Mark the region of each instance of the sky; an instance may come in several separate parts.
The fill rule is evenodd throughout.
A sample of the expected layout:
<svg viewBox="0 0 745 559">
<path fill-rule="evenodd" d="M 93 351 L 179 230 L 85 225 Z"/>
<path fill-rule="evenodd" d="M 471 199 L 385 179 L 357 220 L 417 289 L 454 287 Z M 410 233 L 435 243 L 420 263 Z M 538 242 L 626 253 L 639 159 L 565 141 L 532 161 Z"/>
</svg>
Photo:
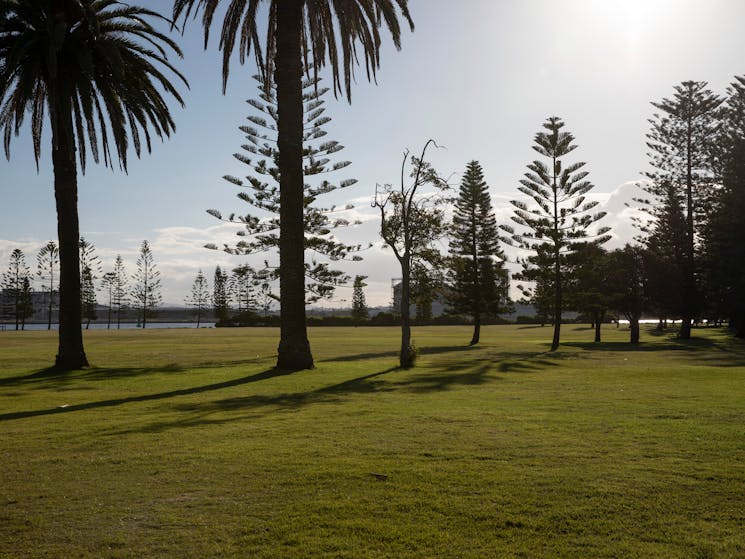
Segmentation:
<svg viewBox="0 0 745 559">
<path fill-rule="evenodd" d="M 368 83 L 362 70 L 352 91 L 352 101 L 327 95 L 328 137 L 347 146 L 337 157 L 353 162 L 339 178 L 357 178 L 358 184 L 322 202 L 356 205 L 348 214 L 364 223 L 336 233 L 345 243 L 373 242 L 376 246 L 362 253 L 364 261 L 341 266 L 351 275 L 368 275 L 366 294 L 369 305 L 387 305 L 391 298 L 391 279 L 400 276 L 394 256 L 380 246 L 378 213 L 369 206 L 377 184 L 396 183 L 404 150 L 418 151 L 430 137 L 444 148 L 430 151 L 429 159 L 456 187 L 468 161 L 478 160 L 482 165 L 499 221 L 507 223 L 511 214 L 509 200 L 520 197 L 517 187 L 527 164 L 533 160 L 532 139 L 548 116 L 561 116 L 578 143 L 572 161 L 586 161 L 595 196 L 609 213 L 602 224 L 614 227 L 613 247 L 632 240 L 629 203 L 647 165 L 645 138 L 653 108 L 650 103 L 672 95 L 674 85 L 686 80 L 707 81 L 714 92 L 723 93 L 733 76 L 745 74 L 745 36 L 740 27 L 745 18 L 745 3 L 740 0 L 469 0 L 409 0 L 416 31 L 404 33 L 401 52 L 385 41 L 376 83 Z M 253 60 L 241 67 L 235 59 L 225 96 L 221 87 L 221 56 L 213 40 L 205 52 L 200 22 L 191 21 L 182 35 L 174 34 L 185 55 L 174 63 L 190 82 L 190 90 L 184 90 L 185 108 L 171 104 L 177 132 L 139 160 L 131 154 L 128 174 L 90 164 L 85 176 L 79 176 L 79 210 L 82 236 L 94 243 L 107 271 L 119 253 L 132 274 L 141 241 L 148 239 L 162 275 L 164 302 L 182 305 L 199 268 L 210 277 L 216 265 L 229 268 L 264 259 L 233 256 L 203 248 L 206 243 L 236 243 L 236 227 L 218 221 L 205 210 L 246 213 L 249 208 L 235 197 L 239 189 L 220 178 L 225 175 L 245 176 L 244 166 L 232 158 L 245 140 L 238 128 L 252 112 L 244 100 L 256 97 Z M 27 128 L 12 142 L 10 162 L 0 158 L 0 270 L 15 247 L 23 249 L 33 269 L 38 248 L 57 235 L 48 129 L 38 173 Z M 351 288 L 341 288 L 325 307 L 350 306 Z M 146 5 L 167 15 L 171 4 L 168 0 L 152 0 Z"/>
</svg>

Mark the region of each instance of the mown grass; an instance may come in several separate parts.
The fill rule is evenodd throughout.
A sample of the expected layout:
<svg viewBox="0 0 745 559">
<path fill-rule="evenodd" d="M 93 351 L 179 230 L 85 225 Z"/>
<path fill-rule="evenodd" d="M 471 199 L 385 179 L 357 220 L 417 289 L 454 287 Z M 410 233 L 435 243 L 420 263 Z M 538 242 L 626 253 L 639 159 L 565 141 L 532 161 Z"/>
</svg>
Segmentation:
<svg viewBox="0 0 745 559">
<path fill-rule="evenodd" d="M 423 350 L 415 370 L 396 370 L 396 328 L 321 328 L 310 331 L 317 369 L 283 376 L 272 371 L 277 331 L 268 329 L 86 332 L 86 344 L 94 368 L 57 377 L 44 370 L 56 352 L 54 335 L 44 332 L 0 332 L 0 557 L 183 558 L 229 557 L 466 558 L 503 557 L 745 557 L 745 346 L 718 330 L 696 331 L 697 339 L 686 343 L 644 332 L 645 342 L 636 350 L 625 343 L 627 331 L 606 328 L 604 344 L 591 344 L 592 331 L 581 327 L 565 327 L 565 343 L 557 354 L 547 353 L 548 328 L 504 326 L 484 328 L 481 347 L 468 348 L 468 327 L 415 328 L 415 342 Z"/>
</svg>

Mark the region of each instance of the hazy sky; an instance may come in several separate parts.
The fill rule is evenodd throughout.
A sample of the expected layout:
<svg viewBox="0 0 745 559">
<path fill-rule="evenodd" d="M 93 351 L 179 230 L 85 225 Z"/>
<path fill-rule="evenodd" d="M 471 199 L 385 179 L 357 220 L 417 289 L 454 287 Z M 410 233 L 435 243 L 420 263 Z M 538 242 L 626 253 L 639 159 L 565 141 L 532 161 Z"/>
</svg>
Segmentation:
<svg viewBox="0 0 745 559">
<path fill-rule="evenodd" d="M 745 75 L 745 2 L 739 0 L 467 0 L 409 0 L 416 31 L 404 34 L 401 52 L 386 44 L 376 85 L 367 83 L 360 72 L 351 103 L 328 96 L 329 136 L 347 147 L 338 157 L 353 161 L 341 178 L 354 177 L 360 182 L 330 202 L 345 203 L 352 198 L 358 208 L 352 213 L 366 222 L 360 227 L 337 234 L 344 241 L 378 241 L 376 215 L 368 205 L 377 183 L 396 182 L 404 147 L 417 151 L 429 137 L 448 148 L 430 153 L 434 166 L 457 182 L 468 160 L 480 160 L 501 220 L 509 217 L 508 200 L 518 195 L 516 188 L 527 163 L 533 159 L 532 138 L 547 116 L 560 115 L 577 138 L 576 159 L 585 161 L 600 200 L 609 201 L 609 224 L 617 226 L 618 244 L 631 236 L 623 201 L 630 198 L 631 185 L 647 167 L 644 137 L 652 111 L 650 102 L 671 95 L 674 84 L 690 79 L 708 81 L 712 89 L 722 93 L 734 75 Z M 120 252 L 133 273 L 137 249 L 143 239 L 149 239 L 163 276 L 165 301 L 180 304 L 200 266 L 210 276 L 215 265 L 233 267 L 247 260 L 200 248 L 206 243 L 233 242 L 233 230 L 205 213 L 208 208 L 244 214 L 249 208 L 234 197 L 238 189 L 220 178 L 226 174 L 245 176 L 244 168 L 232 156 L 244 141 L 237 128 L 250 112 L 244 100 L 256 96 L 253 64 L 233 67 L 227 95 L 221 94 L 220 61 L 215 42 L 203 52 L 201 28 L 193 21 L 179 40 L 186 57 L 176 64 L 191 82 L 184 109 L 172 104 L 178 132 L 140 160 L 131 159 L 128 175 L 91 165 L 79 182 L 81 233 L 95 244 L 107 270 Z M 0 269 L 4 269 L 11 249 L 23 248 L 31 265 L 41 244 L 57 236 L 50 153 L 46 149 L 37 175 L 28 130 L 13 142 L 10 162 L 0 159 Z M 389 303 L 391 278 L 398 276 L 393 255 L 378 248 L 365 252 L 365 261 L 345 267 L 349 273 L 370 275 L 367 297 L 370 304 Z M 348 305 L 351 289 L 342 289 L 328 306 Z M 147 3 L 168 14 L 171 2 L 159 0 Z"/>
</svg>

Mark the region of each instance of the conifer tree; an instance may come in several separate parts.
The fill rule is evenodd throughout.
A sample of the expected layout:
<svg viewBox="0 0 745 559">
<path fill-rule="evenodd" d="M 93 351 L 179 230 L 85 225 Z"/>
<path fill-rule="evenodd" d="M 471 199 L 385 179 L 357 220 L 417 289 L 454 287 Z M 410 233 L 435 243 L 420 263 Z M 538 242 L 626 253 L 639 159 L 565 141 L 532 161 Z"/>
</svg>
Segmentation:
<svg viewBox="0 0 745 559">
<path fill-rule="evenodd" d="M 212 301 L 214 315 L 218 322 L 223 322 L 229 317 L 230 305 L 230 299 L 228 285 L 228 279 L 227 272 L 222 271 L 220 267 L 216 266 L 214 274 Z"/>
<path fill-rule="evenodd" d="M 137 270 L 132 278 L 133 284 L 131 292 L 132 300 L 135 308 L 138 312 L 141 320 L 142 328 L 146 328 L 148 318 L 154 316 L 155 310 L 162 302 L 160 273 L 154 261 L 152 251 L 146 239 L 141 244 L 140 252 L 137 262 Z"/>
<path fill-rule="evenodd" d="M 564 157 L 576 149 L 573 134 L 562 130 L 565 124 L 559 117 L 549 117 L 543 126 L 548 132 L 540 131 L 535 135 L 533 149 L 549 161 L 535 160 L 530 164 L 518 190 L 528 197 L 532 202 L 513 200 L 514 214 L 511 219 L 520 227 L 521 232 L 516 232 L 513 227 L 505 225 L 499 227 L 510 235 L 502 240 L 533 254 L 522 261 L 523 269 L 517 279 L 542 283 L 544 289 L 549 288 L 553 299 L 553 311 L 554 331 L 550 351 L 555 351 L 559 346 L 561 320 L 566 282 L 566 255 L 574 250 L 575 244 L 588 242 L 588 238 L 594 237 L 592 241 L 598 245 L 607 241 L 609 228 L 603 227 L 593 234 L 589 228 L 605 216 L 605 212 L 590 213 L 599 203 L 586 200 L 586 195 L 594 186 L 585 179 L 589 172 L 581 170 L 585 163 L 579 162 L 565 165 Z"/>
<path fill-rule="evenodd" d="M 331 162 L 331 157 L 342 150 L 343 146 L 337 142 L 324 139 L 327 133 L 322 127 L 332 120 L 326 116 L 323 97 L 329 89 L 318 85 L 320 80 L 306 80 L 303 84 L 303 102 L 305 129 L 303 136 L 303 174 L 305 182 L 304 210 L 305 250 L 310 257 L 304 264 L 306 283 L 306 304 L 332 297 L 336 287 L 350 281 L 348 275 L 331 267 L 333 262 L 344 260 L 359 261 L 360 245 L 348 245 L 336 240 L 334 229 L 351 225 L 351 221 L 337 215 L 354 208 L 349 204 L 343 207 L 315 205 L 318 197 L 356 184 L 357 179 L 346 179 L 333 183 L 324 177 L 350 166 L 350 161 Z M 220 211 L 212 209 L 207 212 L 221 220 L 244 226 L 237 234 L 244 238 L 233 246 L 223 245 L 222 250 L 231 254 L 248 255 L 277 251 L 279 244 L 279 186 L 278 153 L 276 135 L 278 114 L 275 88 L 271 86 L 268 92 L 262 90 L 259 99 L 247 100 L 256 113 L 248 117 L 250 124 L 238 127 L 246 136 L 247 143 L 241 146 L 243 151 L 233 156 L 251 169 L 244 180 L 227 174 L 225 180 L 244 189 L 236 197 L 253 208 L 250 213 L 243 215 L 233 213 L 224 217 Z M 265 260 L 265 269 L 257 271 L 257 284 L 278 281 L 280 267 Z M 208 248 L 219 248 L 213 244 L 208 244 Z"/>
<path fill-rule="evenodd" d="M 721 184 L 714 192 L 710 205 L 709 215 L 702 229 L 702 267 L 710 313 L 716 319 L 728 318 L 736 337 L 745 338 L 745 245 L 741 237 L 745 229 L 745 76 L 736 77 L 727 90 L 727 97 L 721 113 L 721 126 L 718 141 L 721 151 L 719 155 L 722 179 Z"/>
<path fill-rule="evenodd" d="M 368 319 L 369 313 L 363 288 L 367 285 L 364 281 L 367 277 L 367 276 L 356 275 L 354 281 L 353 287 L 352 308 L 352 317 L 356 325 L 363 321 Z"/>
<path fill-rule="evenodd" d="M 20 305 L 21 325 L 21 329 L 25 330 L 26 319 L 32 317 L 34 313 L 33 297 L 33 293 L 30 274 L 26 274 L 24 278 L 21 290 Z"/>
<path fill-rule="evenodd" d="M 644 246 L 645 273 L 647 277 L 646 289 L 651 299 L 649 306 L 659 319 L 659 329 L 663 328 L 668 319 L 680 319 L 686 312 L 686 286 L 680 279 L 684 277 L 687 249 L 685 203 L 681 190 L 668 182 L 658 185 L 656 203 L 648 205 L 647 210 L 649 216 L 645 223 L 637 222 L 644 234 L 640 239 Z"/>
<path fill-rule="evenodd" d="M 508 297 L 508 276 L 503 264 L 505 257 L 499 245 L 499 237 L 496 219 L 482 169 L 478 161 L 471 161 L 467 166 L 455 203 L 454 214 L 450 230 L 451 235 L 447 299 L 450 313 L 472 316 L 474 328 L 470 345 L 479 343 L 482 318 L 495 317 L 505 309 Z"/>
<path fill-rule="evenodd" d="M 702 216 L 714 190 L 712 186 L 719 181 L 716 175 L 711 143 L 716 137 L 718 108 L 722 102 L 722 98 L 712 93 L 705 82 L 687 81 L 674 87 L 675 92 L 673 98 L 651 103 L 659 112 L 650 119 L 651 129 L 647 135 L 650 163 L 654 170 L 647 173 L 650 182 L 644 187 L 656 200 L 665 198 L 668 189 L 673 188 L 679 193 L 685 212 L 685 239 L 684 252 L 678 264 L 680 272 L 679 282 L 683 292 L 682 322 L 679 337 L 683 339 L 690 338 L 692 321 L 700 310 L 699 293 L 697 275 L 697 247 L 696 237 L 703 222 Z"/>
<path fill-rule="evenodd" d="M 192 308 L 196 316 L 196 327 L 199 328 L 202 316 L 210 301 L 210 295 L 206 279 L 201 269 L 200 269 L 193 283 L 191 291 L 185 300 L 186 304 Z"/>
<path fill-rule="evenodd" d="M 257 287 L 262 283 L 263 274 L 259 273 L 246 263 L 233 269 L 229 281 L 229 289 L 234 298 L 238 314 L 255 309 L 257 305 L 256 294 Z"/>
<path fill-rule="evenodd" d="M 121 326 L 121 319 L 129 301 L 128 296 L 129 293 L 128 278 L 121 255 L 117 255 L 112 273 L 113 277 L 113 284 L 112 303 L 116 310 L 117 326 L 118 330 Z"/>
<path fill-rule="evenodd" d="M 37 275 L 40 279 L 42 284 L 42 289 L 48 293 L 47 312 L 48 325 L 48 330 L 51 330 L 52 320 L 52 316 L 55 305 L 56 295 L 58 290 L 59 274 L 59 250 L 57 245 L 54 241 L 50 241 L 42 247 L 37 255 Z"/>
<path fill-rule="evenodd" d="M 114 292 L 116 284 L 116 277 L 114 272 L 105 272 L 101 279 L 101 286 L 107 299 L 107 330 L 109 330 L 111 326 L 114 303 Z"/>
<path fill-rule="evenodd" d="M 19 330 L 25 323 L 25 319 L 32 314 L 32 308 L 30 314 L 28 302 L 23 290 L 30 289 L 30 272 L 25 260 L 25 255 L 21 249 L 16 248 L 11 253 L 7 271 L 3 273 L 1 287 L 6 300 L 6 303 L 14 319 L 15 325 L 15 330 Z"/>
<path fill-rule="evenodd" d="M 86 320 L 86 330 L 89 329 L 91 320 L 97 319 L 97 301 L 95 283 L 102 271 L 99 257 L 95 253 L 95 247 L 92 243 L 81 237 L 79 243 L 79 256 L 81 276 L 80 280 L 81 286 L 81 310 L 82 318 Z"/>
</svg>

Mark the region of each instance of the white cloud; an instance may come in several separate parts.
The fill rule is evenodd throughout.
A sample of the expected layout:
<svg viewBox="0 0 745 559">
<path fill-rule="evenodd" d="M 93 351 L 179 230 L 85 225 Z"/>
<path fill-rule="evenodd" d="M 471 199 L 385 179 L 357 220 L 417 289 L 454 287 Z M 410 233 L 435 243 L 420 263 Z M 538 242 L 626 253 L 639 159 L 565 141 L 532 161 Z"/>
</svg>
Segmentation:
<svg viewBox="0 0 745 559">
<path fill-rule="evenodd" d="M 169 304 L 181 305 L 199 269 L 210 278 L 216 265 L 229 270 L 245 262 L 259 267 L 267 257 L 276 264 L 276 256 L 265 254 L 242 257 L 204 248 L 207 243 L 234 245 L 240 239 L 235 235 L 241 226 L 227 223 L 219 223 L 204 228 L 181 226 L 154 229 L 148 237 L 156 264 L 161 271 L 164 301 Z M 370 207 L 371 196 L 351 199 L 355 209 L 336 212 L 351 221 L 360 220 L 361 224 L 335 230 L 335 237 L 342 242 L 350 244 L 374 245 L 360 252 L 362 262 L 339 262 L 334 265 L 351 275 L 368 275 L 365 293 L 369 306 L 387 306 L 391 299 L 391 279 L 401 275 L 396 259 L 390 250 L 383 247 L 379 237 L 379 214 L 377 209 Z M 611 227 L 613 238 L 606 246 L 613 249 L 631 241 L 638 233 L 632 225 L 631 218 L 640 214 L 632 199 L 642 193 L 635 182 L 627 182 L 620 185 L 611 193 L 592 193 L 591 198 L 601 202 L 601 208 L 609 213 L 600 223 Z M 86 237 L 93 241 L 105 271 L 111 269 L 116 256 L 121 255 L 130 274 L 134 273 L 139 250 L 142 239 L 126 238 L 110 233 L 87 232 Z M 36 253 L 47 240 L 39 239 L 22 239 L 17 241 L 0 239 L 0 269 L 4 268 L 13 249 L 20 248 L 24 251 L 29 266 L 34 272 Z M 510 225 L 512 212 L 509 200 L 517 196 L 493 195 L 498 223 Z M 351 286 L 339 288 L 333 301 L 321 302 L 323 306 L 350 306 Z M 514 249 L 506 247 L 509 260 L 514 261 L 519 253 Z M 442 249 L 446 250 L 447 242 L 443 240 Z M 515 270 L 517 266 L 510 264 L 510 269 Z"/>
</svg>

